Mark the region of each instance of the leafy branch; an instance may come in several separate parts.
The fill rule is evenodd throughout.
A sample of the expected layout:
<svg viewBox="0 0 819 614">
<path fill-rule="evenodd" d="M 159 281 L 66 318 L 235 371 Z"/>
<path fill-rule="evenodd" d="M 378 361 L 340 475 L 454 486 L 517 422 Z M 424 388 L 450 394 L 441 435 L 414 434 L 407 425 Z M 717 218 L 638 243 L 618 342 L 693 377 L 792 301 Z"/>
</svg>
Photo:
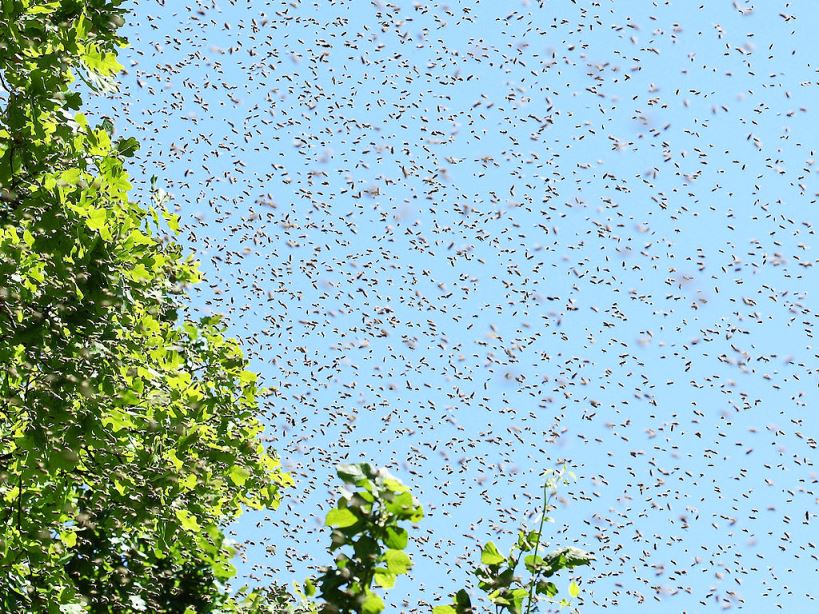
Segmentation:
<svg viewBox="0 0 819 614">
<path fill-rule="evenodd" d="M 518 532 L 518 538 L 507 556 L 503 555 L 492 541 L 487 542 L 482 549 L 479 566 L 472 571 L 478 580 L 478 587 L 499 613 L 518 614 L 530 614 L 537 611 L 538 602 L 544 602 L 569 608 L 580 593 L 578 585 L 573 581 L 567 586 L 568 597 L 558 598 L 559 588 L 549 579 L 561 570 L 590 564 L 594 557 L 575 547 L 564 547 L 542 555 L 544 524 L 554 521 L 548 514 L 555 509 L 552 502 L 560 486 L 568 484 L 574 476 L 565 466 L 558 470 L 546 470 L 538 529 L 529 531 L 522 529 Z M 434 606 L 432 614 L 472 614 L 474 610 L 468 593 L 464 588 L 453 595 L 451 604 Z M 527 574 L 525 578 L 518 574 L 518 567 L 522 558 Z"/>
<path fill-rule="evenodd" d="M 398 576 L 408 573 L 412 565 L 411 559 L 404 551 L 408 543 L 408 531 L 399 524 L 404 521 L 417 522 L 424 516 L 423 508 L 406 486 L 384 469 L 373 469 L 369 464 L 339 465 L 337 473 L 345 485 L 336 507 L 327 514 L 326 525 L 333 529 L 330 553 L 336 553 L 334 566 L 324 568 L 323 573 L 318 579 L 305 581 L 305 593 L 309 596 L 317 595 L 325 602 L 320 610 L 329 614 L 377 614 L 384 610 L 384 602 L 374 590 L 376 586 L 385 589 L 392 588 Z"/>
</svg>

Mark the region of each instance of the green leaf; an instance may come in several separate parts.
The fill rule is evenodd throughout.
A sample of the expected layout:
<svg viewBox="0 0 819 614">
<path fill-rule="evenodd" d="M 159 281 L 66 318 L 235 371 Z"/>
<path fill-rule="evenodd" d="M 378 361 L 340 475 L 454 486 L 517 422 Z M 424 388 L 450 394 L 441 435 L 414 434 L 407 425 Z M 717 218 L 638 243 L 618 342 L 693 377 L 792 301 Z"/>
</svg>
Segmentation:
<svg viewBox="0 0 819 614">
<path fill-rule="evenodd" d="M 179 510 L 175 510 L 175 515 L 179 520 L 183 529 L 192 532 L 198 532 L 200 528 L 198 521 L 188 510 L 182 509 Z"/>
<path fill-rule="evenodd" d="M 395 575 L 399 575 L 407 573 L 412 566 L 411 558 L 404 552 L 400 550 L 389 549 L 385 552 L 384 557 L 388 570 Z"/>
<path fill-rule="evenodd" d="M 423 518 L 423 509 L 417 503 L 409 492 L 405 492 L 396 496 L 390 501 L 387 502 L 386 506 L 387 510 L 402 519 L 407 519 L 415 522 Z"/>
<path fill-rule="evenodd" d="M 107 77 L 117 73 L 124 67 L 118 62 L 115 54 L 102 51 L 97 47 L 93 46 L 88 46 L 85 50 L 83 57 L 84 62 L 89 69 L 103 76 Z"/>
<path fill-rule="evenodd" d="M 334 528 L 344 528 L 352 526 L 358 522 L 358 517 L 347 508 L 336 508 L 329 511 L 326 518 L 325 525 Z"/>
<path fill-rule="evenodd" d="M 396 575 L 387 569 L 379 568 L 375 568 L 374 580 L 377 585 L 383 588 L 388 589 L 394 586 L 396 579 Z"/>
<path fill-rule="evenodd" d="M 497 565 L 504 562 L 506 559 L 498 550 L 494 543 L 490 541 L 483 547 L 481 555 L 481 563 L 487 565 Z"/>
<path fill-rule="evenodd" d="M 228 474 L 231 481 L 237 486 L 242 487 L 247 481 L 251 474 L 247 469 L 241 466 L 237 465 L 233 465 L 230 469 Z"/>
<path fill-rule="evenodd" d="M 544 557 L 545 565 L 544 575 L 548 577 L 562 569 L 571 569 L 578 566 L 589 565 L 592 559 L 591 555 L 584 551 L 573 547 L 567 547 L 551 552 Z"/>
<path fill-rule="evenodd" d="M 377 595 L 373 593 L 368 593 L 363 600 L 361 606 L 361 614 L 379 614 L 383 611 L 385 606 L 383 600 Z"/>
<path fill-rule="evenodd" d="M 454 595 L 457 614 L 472 614 L 472 609 L 471 600 L 468 594 L 465 589 L 461 589 Z"/>
<path fill-rule="evenodd" d="M 120 139 L 116 146 L 118 153 L 124 157 L 132 157 L 139 150 L 140 146 L 139 142 L 133 137 Z"/>
<path fill-rule="evenodd" d="M 385 545 L 389 548 L 401 550 L 407 546 L 408 542 L 408 533 L 404 528 L 388 526 L 386 529 Z"/>
<path fill-rule="evenodd" d="M 441 605 L 439 606 L 434 606 L 432 610 L 432 614 L 458 614 L 456 608 L 450 605 Z"/>
<path fill-rule="evenodd" d="M 574 598 L 578 597 L 580 593 L 580 589 L 577 583 L 573 581 L 569 584 L 568 591 L 569 595 Z"/>
<path fill-rule="evenodd" d="M 54 12 L 59 9 L 61 5 L 61 1 L 53 1 L 40 4 L 36 5 L 28 8 L 26 12 L 31 15 L 44 14 L 49 14 Z"/>
<path fill-rule="evenodd" d="M 215 577 L 224 582 L 224 581 L 228 580 L 236 575 L 236 569 L 229 561 L 224 560 L 215 562 L 212 566 L 212 569 Z"/>
<path fill-rule="evenodd" d="M 68 548 L 72 548 L 76 545 L 77 539 L 77 533 L 72 530 L 60 532 L 60 539 Z"/>
<path fill-rule="evenodd" d="M 370 561 L 377 557 L 381 550 L 378 541 L 372 536 L 364 533 L 354 544 L 354 552 L 359 559 Z"/>
<path fill-rule="evenodd" d="M 528 596 L 528 589 L 524 588 L 516 588 L 511 591 L 511 599 L 513 607 L 513 612 L 520 612 L 522 607 L 523 600 Z"/>
<path fill-rule="evenodd" d="M 316 589 L 315 585 L 311 579 L 307 579 L 304 583 L 304 592 L 306 596 L 311 597 L 316 594 Z"/>
<path fill-rule="evenodd" d="M 593 559 L 592 555 L 580 549 L 573 547 L 567 547 L 548 554 L 550 558 L 562 557 L 565 562 L 565 568 L 572 568 L 584 565 L 589 565 Z"/>
<path fill-rule="evenodd" d="M 369 468 L 369 465 L 358 464 L 360 465 L 352 464 L 339 464 L 336 469 L 337 469 L 337 476 L 347 483 L 356 484 L 366 479 L 363 468 L 365 467 Z"/>
<path fill-rule="evenodd" d="M 92 230 L 99 230 L 104 227 L 107 217 L 107 213 L 105 209 L 93 208 L 89 212 L 86 221 L 86 225 Z"/>
<path fill-rule="evenodd" d="M 535 549 L 538 543 L 538 531 L 533 530 L 528 532 L 524 531 L 519 531 L 518 545 L 521 550 L 527 551 Z"/>
<path fill-rule="evenodd" d="M 395 478 L 385 471 L 381 469 L 382 473 L 378 480 L 379 484 L 386 489 L 396 494 L 408 492 L 409 488 L 396 478 Z"/>
<path fill-rule="evenodd" d="M 511 606 L 513 602 L 512 603 L 511 595 L 509 590 L 505 588 L 501 588 L 491 592 L 487 595 L 488 599 L 495 605 L 507 606 Z"/>
<path fill-rule="evenodd" d="M 141 282 L 146 282 L 152 280 L 152 275 L 142 263 L 138 263 L 130 272 L 130 276 L 134 281 Z"/>
<path fill-rule="evenodd" d="M 538 569 L 544 565 L 544 560 L 541 556 L 532 554 L 534 555 L 527 555 L 524 559 L 524 563 L 525 567 L 530 573 L 534 573 Z"/>
<path fill-rule="evenodd" d="M 549 582 L 541 580 L 537 583 L 536 590 L 539 594 L 542 594 L 550 598 L 555 596 L 559 593 L 557 586 L 553 582 Z"/>
</svg>

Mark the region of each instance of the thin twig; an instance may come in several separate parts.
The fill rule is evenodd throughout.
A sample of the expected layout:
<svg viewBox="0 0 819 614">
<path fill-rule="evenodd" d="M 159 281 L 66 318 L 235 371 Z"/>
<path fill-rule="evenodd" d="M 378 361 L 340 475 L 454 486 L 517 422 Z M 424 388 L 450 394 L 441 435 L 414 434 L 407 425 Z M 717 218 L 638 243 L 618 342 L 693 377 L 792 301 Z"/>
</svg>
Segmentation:
<svg viewBox="0 0 819 614">
<path fill-rule="evenodd" d="M 547 517 L 546 514 L 552 498 L 554 494 L 554 489 L 550 494 L 548 480 L 543 487 L 543 505 L 534 553 L 535 555 L 535 561 L 537 564 L 537 558 L 542 536 L 543 528 Z M 529 591 L 526 614 L 530 614 L 531 609 L 534 598 L 534 592 L 536 584 L 540 572 L 539 567 L 529 586 Z"/>
</svg>

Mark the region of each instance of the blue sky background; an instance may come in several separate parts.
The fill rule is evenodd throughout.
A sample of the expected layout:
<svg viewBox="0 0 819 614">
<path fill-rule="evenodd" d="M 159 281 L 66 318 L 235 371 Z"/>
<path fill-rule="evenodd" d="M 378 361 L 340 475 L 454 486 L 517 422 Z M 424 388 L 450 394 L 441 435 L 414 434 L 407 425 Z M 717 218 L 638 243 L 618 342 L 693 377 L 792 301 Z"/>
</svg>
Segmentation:
<svg viewBox="0 0 819 614">
<path fill-rule="evenodd" d="M 812 331 L 816 319 L 817 121 L 819 51 L 814 43 L 819 10 L 813 2 L 486 2 L 211 2 L 139 0 L 131 3 L 121 93 L 92 104 L 144 143 L 132 170 L 141 195 L 151 174 L 173 195 L 185 225 L 184 242 L 200 259 L 208 280 L 192 297 L 197 310 L 225 312 L 264 381 L 279 390 L 264 406 L 269 437 L 298 482 L 278 512 L 245 515 L 234 530 L 246 547 L 242 579 L 269 576 L 287 582 L 308 576 L 310 563 L 329 561 L 321 520 L 335 493 L 334 464 L 360 460 L 390 467 L 422 500 L 429 515 L 413 533 L 414 571 L 390 592 L 390 611 L 417 612 L 463 584 L 480 542 L 493 535 L 504 547 L 536 507 L 542 470 L 566 459 L 579 476 L 554 515 L 552 545 L 574 545 L 596 553 L 597 564 L 579 574 L 585 612 L 817 611 L 817 358 Z"/>
</svg>

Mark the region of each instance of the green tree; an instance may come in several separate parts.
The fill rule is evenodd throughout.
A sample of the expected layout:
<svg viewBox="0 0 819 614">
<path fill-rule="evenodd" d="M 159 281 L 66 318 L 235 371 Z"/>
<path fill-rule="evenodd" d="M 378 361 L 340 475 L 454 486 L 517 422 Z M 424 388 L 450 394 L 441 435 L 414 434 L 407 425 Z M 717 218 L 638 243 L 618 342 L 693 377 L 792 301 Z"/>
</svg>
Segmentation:
<svg viewBox="0 0 819 614">
<path fill-rule="evenodd" d="M 173 239 L 178 220 L 167 212 L 161 191 L 148 206 L 128 200 L 130 185 L 123 161 L 138 148 L 135 139 L 115 139 L 110 122 L 94 127 L 79 110 L 82 99 L 72 84 L 79 77 L 94 91 L 115 87 L 112 77 L 120 70 L 115 51 L 126 42 L 116 32 L 123 23 L 122 0 L 1 0 L 0 85 L 4 105 L 0 125 L 0 467 L 0 611 L 59 611 L 59 606 L 105 611 L 203 612 L 234 607 L 220 585 L 234 573 L 222 528 L 246 507 L 276 507 L 281 487 L 291 482 L 259 440 L 262 428 L 256 419 L 258 388 L 236 341 L 227 338 L 218 317 L 195 319 L 184 308 L 185 287 L 199 279 L 196 267 Z"/>
</svg>

